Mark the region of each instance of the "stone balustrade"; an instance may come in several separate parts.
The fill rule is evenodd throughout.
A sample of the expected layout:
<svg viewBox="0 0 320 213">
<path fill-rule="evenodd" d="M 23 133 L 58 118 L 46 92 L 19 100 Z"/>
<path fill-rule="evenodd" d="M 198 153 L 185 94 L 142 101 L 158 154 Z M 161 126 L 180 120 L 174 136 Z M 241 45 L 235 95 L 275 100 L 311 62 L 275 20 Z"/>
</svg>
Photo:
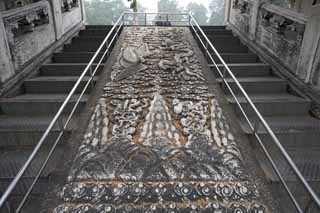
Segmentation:
<svg viewBox="0 0 320 213">
<path fill-rule="evenodd" d="M 314 91 L 320 95 L 320 82 L 319 78 L 320 70 L 317 65 L 320 64 L 320 58 L 317 54 L 317 50 L 320 46 L 320 7 L 317 1 L 313 2 L 300 0 L 294 4 L 296 7 L 282 7 L 274 4 L 267 0 L 226 0 L 226 22 L 246 43 L 262 55 L 266 55 L 271 58 L 271 61 L 276 61 L 275 68 L 279 64 L 283 66 L 290 78 L 300 82 L 304 86 L 309 87 Z M 299 2 L 300 8 L 297 7 Z"/>
<path fill-rule="evenodd" d="M 27 66 L 34 62 L 34 60 L 51 46 L 58 42 L 61 38 L 75 27 L 81 25 L 84 19 L 81 1 L 77 0 L 65 0 L 61 1 L 51 0 L 42 0 L 40 1 L 17 8 L 0 12 L 0 45 L 1 49 L 0 54 L 0 89 L 5 86 L 5 84 L 13 78 L 17 78 L 18 73 L 24 72 L 24 70 Z"/>
</svg>

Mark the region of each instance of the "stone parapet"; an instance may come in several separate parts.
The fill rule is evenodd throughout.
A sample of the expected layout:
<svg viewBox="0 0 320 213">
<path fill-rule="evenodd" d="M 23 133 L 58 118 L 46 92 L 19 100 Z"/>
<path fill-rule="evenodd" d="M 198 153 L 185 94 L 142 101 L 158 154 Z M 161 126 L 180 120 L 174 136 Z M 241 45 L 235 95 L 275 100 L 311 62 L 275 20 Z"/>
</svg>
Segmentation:
<svg viewBox="0 0 320 213">
<path fill-rule="evenodd" d="M 234 31 L 237 34 L 244 40 L 257 52 L 264 52 L 258 55 L 267 55 L 273 60 L 268 62 L 277 66 L 281 70 L 278 65 L 279 64 L 287 71 L 282 73 L 289 78 L 296 78 L 292 81 L 300 81 L 300 86 L 309 87 L 304 90 L 311 90 L 320 95 L 320 90 L 319 75 L 320 71 L 319 67 L 320 57 L 316 54 L 319 49 L 320 31 L 320 13 L 319 4 L 312 5 L 311 2 L 308 8 L 304 3 L 304 8 L 311 12 L 307 15 L 301 11 L 299 13 L 295 8 L 290 9 L 281 7 L 264 0 L 252 1 L 254 0 L 228 0 L 227 5 L 226 22 Z M 274 60 L 278 64 L 273 64 Z"/>
<path fill-rule="evenodd" d="M 51 45 L 52 46 L 75 27 L 82 23 L 84 19 L 79 0 L 70 1 L 66 1 L 44 0 L 21 7 L 0 12 L 0 32 L 1 36 L 0 41 L 0 45 L 1 49 L 0 54 L 0 87 L 4 87 L 4 85 L 18 74 L 31 64 L 35 63 L 35 59 L 49 49 L 52 51 Z"/>
</svg>

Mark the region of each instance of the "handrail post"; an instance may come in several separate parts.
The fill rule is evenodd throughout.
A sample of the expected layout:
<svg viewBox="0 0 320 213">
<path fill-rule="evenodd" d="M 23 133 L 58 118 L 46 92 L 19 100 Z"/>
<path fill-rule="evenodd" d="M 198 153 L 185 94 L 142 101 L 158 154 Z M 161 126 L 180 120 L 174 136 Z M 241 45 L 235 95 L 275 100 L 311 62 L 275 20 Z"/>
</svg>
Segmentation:
<svg viewBox="0 0 320 213">
<path fill-rule="evenodd" d="M 89 69 L 91 78 L 90 79 L 91 89 L 95 88 L 94 87 L 94 83 L 93 78 L 94 76 L 92 66 L 91 64 Z"/>
<path fill-rule="evenodd" d="M 254 125 L 253 134 L 257 134 L 259 129 L 260 123 L 261 123 L 259 117 L 257 117 L 255 122 Z"/>
<path fill-rule="evenodd" d="M 65 128 L 64 127 L 64 123 L 62 119 L 62 117 L 59 118 L 57 124 L 58 122 L 58 127 L 61 132 L 64 132 Z"/>
<path fill-rule="evenodd" d="M 207 41 L 206 40 L 205 49 L 205 53 L 206 61 L 208 59 L 208 55 L 209 51 L 208 47 L 209 45 Z"/>
<path fill-rule="evenodd" d="M 145 26 L 147 26 L 147 13 L 145 13 Z"/>
<path fill-rule="evenodd" d="M 106 55 L 108 58 L 109 54 L 109 49 L 108 51 L 109 46 L 109 42 L 107 40 L 106 43 Z M 98 69 L 99 69 L 99 68 L 98 67 Z"/>
</svg>

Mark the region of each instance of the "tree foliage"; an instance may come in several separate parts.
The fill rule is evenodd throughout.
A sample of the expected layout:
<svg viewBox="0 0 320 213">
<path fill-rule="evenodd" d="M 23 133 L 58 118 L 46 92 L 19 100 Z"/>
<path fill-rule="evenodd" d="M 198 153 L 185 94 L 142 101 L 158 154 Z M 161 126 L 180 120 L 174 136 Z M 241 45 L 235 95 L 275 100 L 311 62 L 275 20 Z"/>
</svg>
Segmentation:
<svg viewBox="0 0 320 213">
<path fill-rule="evenodd" d="M 179 13 L 183 12 L 183 8 L 179 7 L 177 0 L 159 0 L 158 3 L 158 12 L 162 12 L 175 13 Z"/>
<path fill-rule="evenodd" d="M 189 3 L 186 8 L 180 7 L 177 0 L 158 0 L 158 12 L 180 13 L 183 12 L 191 12 L 199 23 L 202 25 L 224 25 L 224 0 L 211 0 L 209 7 L 209 11 L 203 4 L 193 2 Z M 122 12 L 131 10 L 125 5 L 124 0 L 85 0 L 86 13 L 87 19 L 88 24 L 100 24 L 104 25 L 109 24 L 113 24 L 121 14 Z M 138 0 L 138 12 L 143 12 L 147 10 L 140 4 Z"/>
<path fill-rule="evenodd" d="M 101 25 L 105 25 L 112 24 L 118 19 L 122 12 L 127 11 L 128 9 L 122 0 L 92 0 L 90 1 L 85 1 L 86 15 L 88 25 L 89 24 Z"/>
<path fill-rule="evenodd" d="M 186 9 L 187 11 L 192 13 L 192 14 L 201 26 L 202 25 L 207 25 L 207 19 L 208 19 L 207 15 L 208 11 L 206 7 L 202 4 L 200 4 L 191 2 L 187 5 Z"/>
<path fill-rule="evenodd" d="M 209 7 L 210 13 L 209 19 L 208 21 L 208 25 L 224 25 L 225 6 L 225 0 L 212 0 L 210 3 Z"/>
</svg>

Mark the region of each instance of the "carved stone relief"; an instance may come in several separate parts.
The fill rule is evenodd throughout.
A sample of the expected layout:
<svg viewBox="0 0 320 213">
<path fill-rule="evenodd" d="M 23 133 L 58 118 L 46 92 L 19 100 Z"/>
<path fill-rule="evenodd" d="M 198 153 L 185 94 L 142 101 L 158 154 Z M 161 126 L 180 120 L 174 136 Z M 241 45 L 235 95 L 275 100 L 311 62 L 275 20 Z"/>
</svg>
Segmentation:
<svg viewBox="0 0 320 213">
<path fill-rule="evenodd" d="M 13 39 L 22 35 L 32 32 L 38 27 L 42 25 L 49 24 L 49 17 L 48 13 L 49 9 L 47 6 L 43 5 L 41 6 L 33 7 L 24 11 L 10 15 L 6 16 L 3 18 L 6 30 L 9 38 Z"/>
<path fill-rule="evenodd" d="M 184 28 L 138 27 L 128 29 L 122 47 L 121 53 L 113 67 L 110 82 L 106 83 L 104 93 L 98 101 L 64 187 L 58 192 L 62 203 L 53 211 L 57 213 L 64 212 L 173 212 L 256 212 L 263 213 L 268 211 L 267 207 L 260 202 L 258 188 L 249 179 L 242 164 L 242 156 L 229 125 L 215 96 L 209 92 L 199 61 L 186 37 Z"/>
<path fill-rule="evenodd" d="M 28 5 L 29 4 L 31 4 L 39 1 L 41 0 L 4 0 L 6 8 L 6 10 L 14 9 L 17 8 Z"/>
<path fill-rule="evenodd" d="M 278 57 L 279 59 L 293 70 L 296 70 L 298 58 L 300 53 L 302 43 L 305 29 L 305 25 L 301 24 L 283 16 L 276 14 L 265 9 L 261 7 L 259 18 L 257 34 L 257 42 Z"/>
<path fill-rule="evenodd" d="M 52 16 L 49 2 L 45 1 L 41 1 L 36 3 L 29 5 L 18 10 L 5 11 L 2 16 L 11 53 L 15 70 L 17 71 L 27 62 L 33 57 L 40 52 L 45 48 L 55 41 L 55 36 Z"/>
<path fill-rule="evenodd" d="M 251 21 L 252 12 L 252 8 L 253 4 L 250 0 L 233 0 L 232 9 L 232 14 L 231 19 L 232 23 L 238 27 L 239 29 L 245 33 L 249 33 L 249 29 Z"/>
<path fill-rule="evenodd" d="M 69 12 L 72 8 L 77 7 L 79 7 L 79 0 L 61 0 L 61 9 L 62 13 L 67 12 Z"/>
</svg>

